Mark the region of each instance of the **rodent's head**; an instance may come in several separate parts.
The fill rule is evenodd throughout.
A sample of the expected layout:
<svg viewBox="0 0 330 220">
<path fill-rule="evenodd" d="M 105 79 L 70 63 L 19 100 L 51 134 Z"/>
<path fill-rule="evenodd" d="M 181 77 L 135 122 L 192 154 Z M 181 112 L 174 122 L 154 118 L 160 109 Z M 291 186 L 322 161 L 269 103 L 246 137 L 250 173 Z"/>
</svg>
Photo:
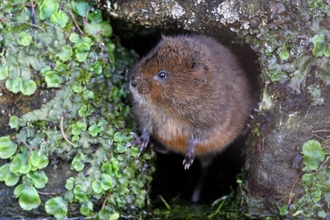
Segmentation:
<svg viewBox="0 0 330 220">
<path fill-rule="evenodd" d="M 203 55 L 201 46 L 191 38 L 183 36 L 177 37 L 163 37 L 157 46 L 146 56 L 139 61 L 136 65 L 131 76 L 130 88 L 137 102 L 145 102 L 166 107 L 183 104 L 190 101 L 188 100 L 194 98 L 194 94 L 198 93 L 202 89 L 206 82 L 207 78 L 207 68 L 202 62 L 204 54 Z"/>
</svg>

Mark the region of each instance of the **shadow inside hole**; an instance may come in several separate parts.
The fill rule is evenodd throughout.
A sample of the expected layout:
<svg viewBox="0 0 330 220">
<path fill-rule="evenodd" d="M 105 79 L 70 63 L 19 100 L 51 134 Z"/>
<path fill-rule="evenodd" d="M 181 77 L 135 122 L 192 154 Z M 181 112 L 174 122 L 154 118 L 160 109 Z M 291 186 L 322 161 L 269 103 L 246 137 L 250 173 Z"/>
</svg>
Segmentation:
<svg viewBox="0 0 330 220">
<path fill-rule="evenodd" d="M 175 198 L 190 200 L 194 189 L 197 183 L 201 173 L 201 168 L 198 160 L 195 161 L 189 170 L 185 170 L 182 164 L 183 156 L 173 153 L 168 155 L 157 153 L 156 171 L 153 177 L 151 199 L 157 203 L 160 202 L 158 196 L 161 195 L 166 201 L 170 201 Z M 205 182 L 202 189 L 200 203 L 209 203 L 229 193 L 237 188 L 236 177 L 240 172 L 245 162 L 245 158 L 242 153 L 244 148 L 245 138 L 239 138 L 222 152 L 214 158 L 213 162 L 209 168 Z M 251 83 L 255 99 L 258 100 L 260 92 L 258 77 L 260 73 L 257 54 L 247 45 L 241 45 L 233 44 L 219 40 L 219 42 L 228 47 L 237 56 Z M 160 31 L 150 30 L 150 35 L 138 35 L 125 38 L 121 36 L 121 41 L 122 45 L 137 52 L 140 56 L 140 58 L 147 54 L 158 42 L 161 38 L 161 34 L 168 35 L 188 34 L 187 32 L 169 31 Z M 257 101 L 256 102 L 257 109 Z"/>
<path fill-rule="evenodd" d="M 188 170 L 184 170 L 182 163 L 184 156 L 173 153 L 167 155 L 157 153 L 156 170 L 152 184 L 151 200 L 158 200 L 158 196 L 161 195 L 165 200 L 170 201 L 175 198 L 177 198 L 190 201 L 195 187 L 201 174 L 201 168 L 199 160 L 196 159 L 193 164 Z M 224 195 L 229 194 L 232 190 L 236 190 L 237 186 L 236 179 L 237 174 L 240 173 L 241 169 L 244 165 L 245 159 L 241 152 L 244 144 L 244 138 L 238 140 L 215 157 L 208 170 L 207 176 L 202 189 L 199 203 L 208 203 L 213 201 Z"/>
</svg>

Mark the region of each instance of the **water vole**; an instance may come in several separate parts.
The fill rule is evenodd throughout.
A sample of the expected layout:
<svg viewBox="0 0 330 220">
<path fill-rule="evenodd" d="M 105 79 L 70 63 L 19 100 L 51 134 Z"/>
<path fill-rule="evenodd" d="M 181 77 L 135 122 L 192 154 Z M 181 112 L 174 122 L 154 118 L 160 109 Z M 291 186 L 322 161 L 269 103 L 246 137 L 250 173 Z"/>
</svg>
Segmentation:
<svg viewBox="0 0 330 220">
<path fill-rule="evenodd" d="M 234 140 L 242 131 L 246 125 L 246 122 L 251 111 L 253 102 L 249 83 L 235 56 L 226 48 L 210 37 L 199 35 L 188 36 L 163 37 L 156 47 L 138 62 L 134 68 L 130 82 L 130 89 L 133 95 L 133 110 L 142 135 L 129 145 L 139 145 L 142 150 L 149 144 L 150 135 L 171 150 L 185 155 L 184 168 L 188 169 L 194 160 L 195 156 L 203 156 L 220 152 Z"/>
</svg>

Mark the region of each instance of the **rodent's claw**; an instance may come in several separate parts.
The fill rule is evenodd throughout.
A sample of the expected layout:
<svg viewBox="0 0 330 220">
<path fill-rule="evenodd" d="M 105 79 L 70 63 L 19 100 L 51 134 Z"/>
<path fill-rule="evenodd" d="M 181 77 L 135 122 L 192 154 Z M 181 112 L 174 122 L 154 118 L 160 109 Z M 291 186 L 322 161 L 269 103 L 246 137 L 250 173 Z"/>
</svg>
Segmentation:
<svg viewBox="0 0 330 220">
<path fill-rule="evenodd" d="M 126 144 L 126 147 L 137 146 L 138 146 L 140 150 L 139 149 L 139 153 L 138 155 L 139 157 L 142 152 L 144 148 L 145 149 L 147 146 L 149 142 L 149 135 L 145 133 L 143 133 L 140 137 L 135 134 L 136 133 L 131 132 L 131 133 L 134 137 L 136 139 Z"/>
<path fill-rule="evenodd" d="M 186 156 L 184 160 L 183 161 L 184 169 L 186 170 L 190 169 L 189 168 L 192 164 L 194 160 L 194 158 L 190 158 Z"/>
</svg>

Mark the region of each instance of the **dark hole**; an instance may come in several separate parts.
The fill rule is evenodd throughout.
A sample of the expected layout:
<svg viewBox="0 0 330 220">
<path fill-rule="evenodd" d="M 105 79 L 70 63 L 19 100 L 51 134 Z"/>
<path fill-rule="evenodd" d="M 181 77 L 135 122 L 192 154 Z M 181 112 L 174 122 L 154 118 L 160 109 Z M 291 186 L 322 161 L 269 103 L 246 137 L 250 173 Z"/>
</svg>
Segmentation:
<svg viewBox="0 0 330 220">
<path fill-rule="evenodd" d="M 193 190 L 197 182 L 202 169 L 197 159 L 187 172 L 182 166 L 183 156 L 173 153 L 168 155 L 157 153 L 156 171 L 153 177 L 151 197 L 153 201 L 159 201 L 157 196 L 161 195 L 168 201 L 176 197 L 186 200 L 190 200 L 192 195 Z M 209 203 L 220 197 L 229 193 L 237 188 L 236 177 L 240 173 L 245 161 L 243 153 L 245 138 L 241 138 L 236 140 L 233 144 L 215 158 L 209 169 L 205 183 L 203 187 L 200 203 Z M 122 45 L 137 52 L 141 57 L 150 51 L 157 43 L 160 39 L 162 34 L 167 35 L 172 35 L 185 34 L 188 32 L 150 30 L 148 34 L 132 35 L 129 37 L 125 37 L 125 33 L 121 35 L 121 41 Z M 223 45 L 227 46 L 230 50 L 238 56 L 252 84 L 257 100 L 259 93 L 258 81 L 259 69 L 257 61 L 258 58 L 255 52 L 247 45 L 238 45 L 220 41 Z M 119 33 L 121 30 L 115 30 L 115 33 Z"/>
</svg>

